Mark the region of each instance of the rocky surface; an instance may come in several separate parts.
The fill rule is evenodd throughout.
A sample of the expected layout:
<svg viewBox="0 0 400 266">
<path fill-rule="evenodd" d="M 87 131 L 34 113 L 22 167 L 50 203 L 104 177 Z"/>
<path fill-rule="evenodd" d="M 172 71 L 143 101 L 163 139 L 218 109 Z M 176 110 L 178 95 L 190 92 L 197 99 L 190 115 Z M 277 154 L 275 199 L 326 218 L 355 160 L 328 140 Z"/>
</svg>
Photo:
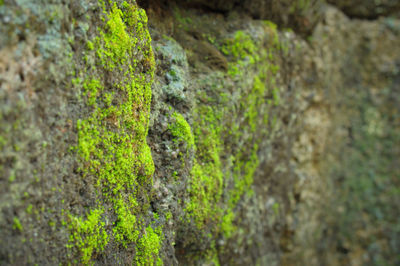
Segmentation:
<svg viewBox="0 0 400 266">
<path fill-rule="evenodd" d="M 348 16 L 353 17 L 367 19 L 375 19 L 381 16 L 386 16 L 390 15 L 398 17 L 400 10 L 400 3 L 395 0 L 358 0 L 354 1 L 338 0 L 328 0 L 327 2 L 333 4 L 345 12 Z"/>
<path fill-rule="evenodd" d="M 366 0 L 365 10 L 334 1 L 350 18 L 334 7 L 319 1 L 175 1 L 137 1 L 143 10 L 133 1 L 75 1 L 66 5 L 63 1 L 40 2 L 0 0 L 0 70 L 0 265 L 60 264 L 213 265 L 398 265 L 399 235 L 399 171 L 400 21 L 394 17 L 382 17 L 373 21 L 356 20 L 352 17 L 372 18 L 395 12 L 390 1 L 380 4 L 383 9 L 370 8 Z"/>
</svg>

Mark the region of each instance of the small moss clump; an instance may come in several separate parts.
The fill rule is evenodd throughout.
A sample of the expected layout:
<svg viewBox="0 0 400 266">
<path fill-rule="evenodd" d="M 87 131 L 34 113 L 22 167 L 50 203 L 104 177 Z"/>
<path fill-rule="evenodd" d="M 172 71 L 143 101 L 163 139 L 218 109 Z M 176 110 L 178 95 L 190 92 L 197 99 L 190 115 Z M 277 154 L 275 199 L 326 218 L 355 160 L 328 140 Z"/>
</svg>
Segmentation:
<svg viewBox="0 0 400 266">
<path fill-rule="evenodd" d="M 194 146 L 194 137 L 190 126 L 183 116 L 179 113 L 175 112 L 171 116 L 176 120 L 169 127 L 169 129 L 174 137 L 176 137 L 177 142 L 178 141 L 182 141 L 186 143 L 187 143 L 188 147 L 191 148 Z"/>
<path fill-rule="evenodd" d="M 150 225 L 145 230 L 143 237 L 138 241 L 136 248 L 136 262 L 138 266 L 151 265 L 163 265 L 162 260 L 158 256 L 161 247 L 162 237 L 162 231 L 159 227 L 154 230 Z"/>
<path fill-rule="evenodd" d="M 255 44 L 250 35 L 240 30 L 236 31 L 233 38 L 226 41 L 221 50 L 225 55 L 229 55 L 231 56 L 236 60 L 240 60 L 250 55 L 256 55 L 257 48 Z M 252 59 L 253 64 L 254 63 L 254 59 Z"/>
<path fill-rule="evenodd" d="M 81 254 L 81 261 L 83 264 L 87 264 L 90 262 L 93 252 L 99 252 L 103 251 L 109 240 L 109 238 L 104 228 L 105 224 L 101 217 L 103 210 L 99 209 L 94 209 L 88 214 L 86 219 L 79 217 L 75 217 L 70 214 L 70 220 L 69 229 L 74 233 L 70 235 L 69 246 L 75 245 L 80 250 Z"/>
<path fill-rule="evenodd" d="M 17 230 L 21 232 L 23 231 L 23 227 L 18 217 L 14 217 L 13 220 L 13 229 Z"/>
</svg>

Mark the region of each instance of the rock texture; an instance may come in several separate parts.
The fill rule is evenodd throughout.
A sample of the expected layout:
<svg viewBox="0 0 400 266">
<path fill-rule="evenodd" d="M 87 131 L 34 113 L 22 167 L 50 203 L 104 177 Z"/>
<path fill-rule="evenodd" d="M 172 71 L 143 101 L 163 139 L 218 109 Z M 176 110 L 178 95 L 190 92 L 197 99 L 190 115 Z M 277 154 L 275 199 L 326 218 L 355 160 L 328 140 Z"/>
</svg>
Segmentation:
<svg viewBox="0 0 400 266">
<path fill-rule="evenodd" d="M 397 16 L 400 11 L 400 3 L 395 0 L 360 0 L 356 1 L 334 0 L 328 0 L 328 2 L 335 5 L 339 8 L 343 10 L 346 14 L 352 17 L 362 18 L 367 19 L 375 19 L 381 16 L 385 16 L 392 15 Z"/>
<path fill-rule="evenodd" d="M 397 253 L 400 247 L 399 213 L 400 135 L 400 21 L 393 17 L 382 17 L 373 21 L 356 20 L 352 17 L 374 18 L 395 13 L 396 1 L 379 2 L 380 9 L 373 8 L 369 0 L 361 9 L 342 1 L 330 1 L 335 7 L 320 1 L 160 1 L 90 1 L 4 1 L 0 2 L 0 88 L 0 265 L 60 264 L 213 265 L 393 265 L 400 263 Z"/>
</svg>

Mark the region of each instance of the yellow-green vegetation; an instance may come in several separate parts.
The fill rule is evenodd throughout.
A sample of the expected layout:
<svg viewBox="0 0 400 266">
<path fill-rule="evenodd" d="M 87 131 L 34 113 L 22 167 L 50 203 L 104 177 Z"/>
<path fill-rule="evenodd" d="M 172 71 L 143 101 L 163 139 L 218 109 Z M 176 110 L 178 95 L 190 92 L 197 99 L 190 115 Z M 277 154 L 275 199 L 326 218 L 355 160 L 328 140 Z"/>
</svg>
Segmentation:
<svg viewBox="0 0 400 266">
<path fill-rule="evenodd" d="M 13 229 L 17 230 L 21 232 L 23 229 L 23 227 L 18 217 L 14 217 L 13 220 Z"/>
<path fill-rule="evenodd" d="M 256 136 L 266 136 L 269 124 L 268 108 L 279 104 L 279 91 L 276 87 L 274 76 L 279 69 L 276 65 L 276 55 L 280 48 L 279 40 L 275 25 L 271 23 L 263 23 L 267 36 L 268 47 L 263 47 L 263 41 L 254 39 L 251 35 L 243 31 L 237 31 L 232 38 L 226 40 L 221 49 L 224 54 L 230 59 L 228 66 L 228 73 L 238 87 L 234 90 L 240 90 L 239 106 L 234 106 L 226 95 L 226 91 L 221 91 L 219 100 L 208 96 L 201 92 L 202 101 L 197 103 L 194 113 L 194 123 L 193 127 L 195 148 L 196 152 L 194 165 L 192 169 L 189 189 L 190 200 L 186 205 L 187 220 L 194 222 L 198 229 L 210 228 L 210 224 L 215 226 L 212 231 L 229 239 L 236 230 L 233 222 L 235 218 L 235 209 L 239 201 L 245 194 L 252 195 L 251 187 L 254 175 L 259 163 L 257 155 L 261 138 Z M 240 82 L 250 77 L 243 78 L 249 73 L 257 73 L 252 77 L 252 86 L 248 87 Z M 213 87 L 212 95 L 217 94 Z M 217 258 L 214 253 L 213 258 Z"/>
<path fill-rule="evenodd" d="M 0 149 L 2 149 L 7 143 L 7 142 L 3 136 L 0 136 Z"/>
<path fill-rule="evenodd" d="M 102 12 L 103 27 L 99 27 L 97 37 L 86 43 L 86 59 L 93 56 L 94 60 L 83 60 L 89 72 L 77 74 L 72 84 L 81 87 L 82 96 L 89 114 L 77 121 L 78 139 L 76 150 L 84 178 L 92 178 L 98 191 L 96 201 L 98 206 L 89 211 L 85 218 L 69 215 L 71 236 L 68 247 L 78 249 L 81 254 L 81 263 L 90 264 L 94 252 L 100 252 L 111 239 L 124 247 L 132 244 L 136 246 L 136 257 L 133 261 L 140 265 L 152 265 L 160 262 L 158 255 L 163 237 L 161 229 L 154 230 L 147 226 L 144 217 L 148 211 L 154 166 L 149 146 L 146 141 L 148 127 L 152 85 L 155 65 L 150 36 L 147 27 L 147 18 L 144 10 L 138 8 L 135 2 L 125 1 L 119 5 L 113 1 L 99 1 Z M 112 230 L 104 230 L 105 215 L 115 217 L 112 223 Z M 111 206 L 107 212 L 103 211 L 103 206 Z"/>
<path fill-rule="evenodd" d="M 250 35 L 240 30 L 235 33 L 233 38 L 227 40 L 221 49 L 224 54 L 232 56 L 235 60 L 243 60 L 246 56 L 251 56 L 252 63 L 254 63 L 255 58 L 252 57 L 257 55 L 256 51 L 258 50 L 256 45 L 252 39 Z M 241 61 L 237 61 L 238 64 Z"/>
<path fill-rule="evenodd" d="M 169 129 L 174 137 L 176 137 L 175 141 L 182 141 L 186 143 L 187 143 L 188 147 L 192 148 L 194 144 L 194 137 L 190 126 L 183 116 L 179 113 L 175 112 L 171 116 L 176 120 L 170 126 L 169 124 Z"/>
<path fill-rule="evenodd" d="M 222 148 L 220 132 L 221 130 L 216 113 L 210 106 L 199 106 L 196 111 L 197 115 L 203 119 L 196 120 L 195 131 L 196 155 L 194 165 L 191 172 L 191 182 L 189 190 L 191 200 L 187 204 L 185 210 L 190 218 L 192 219 L 200 230 L 205 223 L 214 222 L 219 222 L 219 218 L 221 214 L 221 210 L 218 206 L 223 190 L 223 174 L 221 168 L 220 152 Z"/>
<path fill-rule="evenodd" d="M 232 57 L 235 62 L 228 65 L 228 73 L 232 78 L 240 74 L 239 71 L 240 67 L 247 63 L 245 59 L 248 59 L 251 64 L 253 64 L 258 61 L 257 47 L 253 41 L 250 35 L 244 32 L 239 30 L 235 34 L 233 38 L 226 40 L 225 44 L 222 46 L 221 51 L 226 55 Z"/>
<path fill-rule="evenodd" d="M 155 230 L 149 225 L 145 230 L 143 237 L 138 241 L 136 248 L 136 263 L 141 266 L 144 265 L 163 265 L 162 260 L 158 256 L 161 247 L 162 237 L 162 232 L 161 228 L 156 228 Z"/>
<path fill-rule="evenodd" d="M 109 238 L 104 228 L 105 223 L 102 221 L 101 216 L 104 211 L 100 209 L 94 209 L 88 214 L 86 220 L 80 217 L 76 217 L 70 216 L 71 223 L 69 224 L 69 228 L 73 232 L 70 236 L 69 242 L 75 244 L 79 248 L 82 253 L 82 257 L 81 260 L 83 264 L 89 264 L 93 251 L 99 252 L 103 251 L 107 243 Z"/>
</svg>

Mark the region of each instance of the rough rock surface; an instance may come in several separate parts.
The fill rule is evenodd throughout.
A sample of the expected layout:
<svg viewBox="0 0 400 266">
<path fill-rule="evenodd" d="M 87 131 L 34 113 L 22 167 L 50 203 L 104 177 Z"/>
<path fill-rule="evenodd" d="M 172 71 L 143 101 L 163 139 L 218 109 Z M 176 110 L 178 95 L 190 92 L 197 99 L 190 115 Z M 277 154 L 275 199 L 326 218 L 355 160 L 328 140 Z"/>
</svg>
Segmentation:
<svg viewBox="0 0 400 266">
<path fill-rule="evenodd" d="M 395 0 L 355 0 L 351 1 L 341 0 L 328 0 L 327 2 L 335 5 L 346 13 L 348 16 L 353 17 L 369 19 L 375 19 L 380 16 L 384 16 L 393 15 L 398 17 L 400 10 L 400 5 L 399 1 Z"/>
<path fill-rule="evenodd" d="M 5 1 L 0 1 L 0 212 L 0 265 L 60 264 L 219 265 L 393 265 L 400 263 L 397 252 L 400 248 L 399 212 L 400 136 L 400 21 L 392 17 L 369 21 L 350 19 L 335 7 L 319 1 L 157 1 L 138 1 L 145 11 L 133 1 L 31 1 Z M 353 15 L 372 18 L 389 13 L 365 6 L 369 15 Z M 348 6 L 332 0 L 348 14 L 353 16 Z M 388 8 L 392 2 L 388 1 L 381 8 Z"/>
</svg>

